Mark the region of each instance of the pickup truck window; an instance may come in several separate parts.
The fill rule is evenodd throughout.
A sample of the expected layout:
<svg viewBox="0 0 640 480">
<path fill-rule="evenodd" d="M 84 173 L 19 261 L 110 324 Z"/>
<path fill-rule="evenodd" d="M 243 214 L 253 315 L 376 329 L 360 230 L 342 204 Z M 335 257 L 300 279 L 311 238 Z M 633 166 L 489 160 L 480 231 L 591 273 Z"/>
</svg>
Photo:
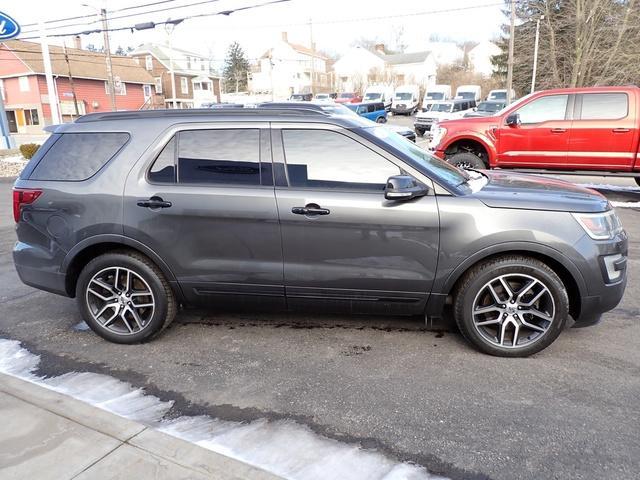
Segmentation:
<svg viewBox="0 0 640 480">
<path fill-rule="evenodd" d="M 624 93 L 595 93 L 591 94 L 583 94 L 582 99 L 582 107 L 580 120 L 609 120 L 620 119 L 626 117 L 628 113 L 628 95 Z"/>
<path fill-rule="evenodd" d="M 569 95 L 550 95 L 536 99 L 517 110 L 522 124 L 533 124 L 557 120 L 564 120 L 566 115 L 566 109 Z"/>
</svg>

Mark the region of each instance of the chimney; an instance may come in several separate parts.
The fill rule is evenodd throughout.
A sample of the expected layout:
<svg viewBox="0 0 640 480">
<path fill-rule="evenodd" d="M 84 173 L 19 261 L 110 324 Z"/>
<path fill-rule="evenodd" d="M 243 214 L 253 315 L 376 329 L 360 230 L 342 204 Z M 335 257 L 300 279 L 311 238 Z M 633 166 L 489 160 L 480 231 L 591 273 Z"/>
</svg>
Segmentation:
<svg viewBox="0 0 640 480">
<path fill-rule="evenodd" d="M 376 44 L 375 47 L 375 51 L 381 54 L 386 54 L 385 49 L 385 45 L 381 43 L 382 44 Z"/>
<path fill-rule="evenodd" d="M 79 35 L 77 35 L 73 37 L 73 44 L 74 48 L 78 49 L 82 49 L 82 45 L 81 38 Z"/>
<path fill-rule="evenodd" d="M 283 32 L 281 33 L 282 37 L 282 41 L 283 41 L 288 43 L 288 36 L 287 32 Z"/>
</svg>

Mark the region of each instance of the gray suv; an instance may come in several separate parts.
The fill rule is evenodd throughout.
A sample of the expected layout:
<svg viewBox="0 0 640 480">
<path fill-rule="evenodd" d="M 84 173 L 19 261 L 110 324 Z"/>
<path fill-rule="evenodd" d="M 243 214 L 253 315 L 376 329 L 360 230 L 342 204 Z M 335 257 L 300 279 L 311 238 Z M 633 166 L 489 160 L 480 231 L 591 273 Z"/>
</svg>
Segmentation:
<svg viewBox="0 0 640 480">
<path fill-rule="evenodd" d="M 569 321 L 581 326 L 592 324 L 621 300 L 626 284 L 627 236 L 610 204 L 598 193 L 560 181 L 497 171 L 464 171 L 443 162 L 383 126 L 362 118 L 295 106 L 273 108 L 123 112 L 88 114 L 74 123 L 57 126 L 15 183 L 13 198 L 18 241 L 13 252 L 16 269 L 24 283 L 54 293 L 76 298 L 84 319 L 97 334 L 116 343 L 134 343 L 150 339 L 171 322 L 180 306 L 205 305 L 218 309 L 230 303 L 257 309 L 319 309 L 367 314 L 440 316 L 449 305 L 459 328 L 467 340 L 482 352 L 503 356 L 525 356 L 539 351 L 553 342 Z"/>
</svg>

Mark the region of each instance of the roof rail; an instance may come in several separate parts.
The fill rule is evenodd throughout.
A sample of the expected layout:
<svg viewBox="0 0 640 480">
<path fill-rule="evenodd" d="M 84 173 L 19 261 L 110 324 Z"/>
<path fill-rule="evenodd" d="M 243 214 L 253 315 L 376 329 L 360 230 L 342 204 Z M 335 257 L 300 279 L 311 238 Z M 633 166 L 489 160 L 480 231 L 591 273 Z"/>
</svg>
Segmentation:
<svg viewBox="0 0 640 480">
<path fill-rule="evenodd" d="M 284 115 L 307 116 L 329 115 L 325 112 L 312 108 L 305 108 L 298 106 L 291 108 L 264 108 L 260 107 L 252 108 L 238 108 L 234 107 L 228 108 L 182 109 L 166 109 L 134 111 L 100 112 L 87 114 L 78 118 L 74 123 L 86 123 L 100 121 L 174 117 L 214 117 L 237 116 L 248 117 L 266 115 Z"/>
</svg>

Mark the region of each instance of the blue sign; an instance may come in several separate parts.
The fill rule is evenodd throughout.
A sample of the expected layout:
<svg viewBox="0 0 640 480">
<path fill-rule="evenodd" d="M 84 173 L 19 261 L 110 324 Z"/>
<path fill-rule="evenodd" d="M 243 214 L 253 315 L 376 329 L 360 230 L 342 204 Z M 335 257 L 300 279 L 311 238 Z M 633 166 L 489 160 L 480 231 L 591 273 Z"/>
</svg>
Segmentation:
<svg viewBox="0 0 640 480">
<path fill-rule="evenodd" d="M 18 23 L 12 18 L 8 15 L 0 11 L 0 40 L 7 40 L 15 37 L 20 34 L 20 27 Z"/>
</svg>

